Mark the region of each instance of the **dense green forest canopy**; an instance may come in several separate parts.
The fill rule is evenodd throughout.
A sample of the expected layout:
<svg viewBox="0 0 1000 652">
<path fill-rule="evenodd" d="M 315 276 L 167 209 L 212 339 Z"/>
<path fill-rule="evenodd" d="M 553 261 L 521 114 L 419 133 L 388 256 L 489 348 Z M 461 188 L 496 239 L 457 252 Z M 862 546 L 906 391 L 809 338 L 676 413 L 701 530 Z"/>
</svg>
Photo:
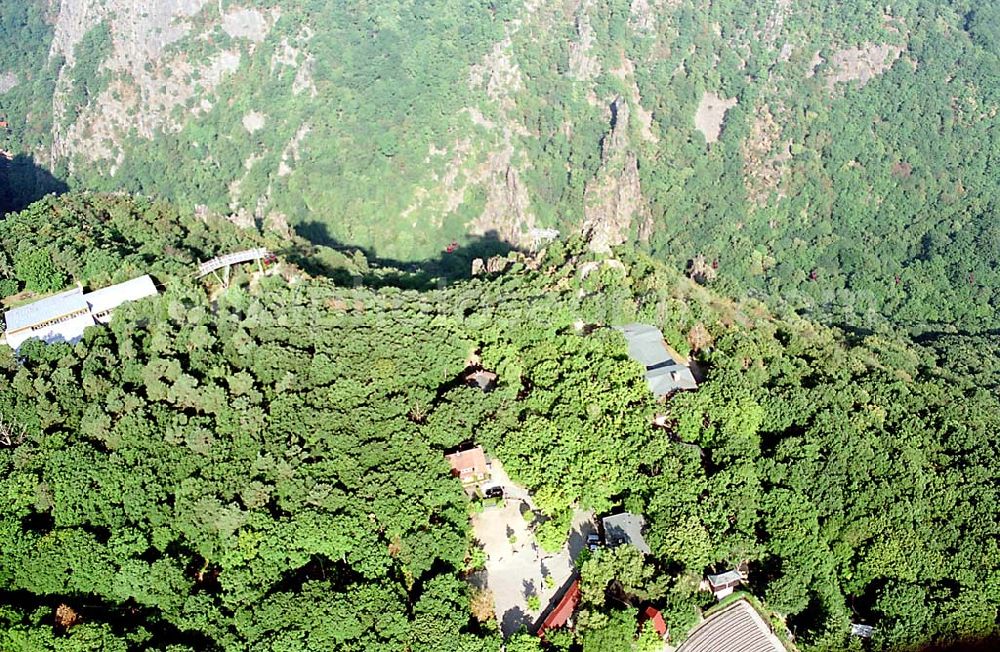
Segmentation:
<svg viewBox="0 0 1000 652">
<path fill-rule="evenodd" d="M 651 556 L 621 547 L 578 560 L 583 594 L 575 629 L 547 636 L 547 652 L 648 652 L 658 645 L 608 593 L 610 585 L 657 606 L 680 637 L 712 599 L 697 586 L 705 571 L 749 562 L 749 589 L 803 652 L 861 650 L 848 624 L 875 623 L 868 650 L 909 652 L 997 639 L 1000 602 L 997 440 L 1000 423 L 1000 219 L 999 205 L 1000 5 L 990 0 L 823 1 L 437 0 L 150 2 L 142 13 L 108 2 L 3 0 L 0 23 L 0 295 L 10 306 L 78 283 L 99 287 L 150 272 L 163 293 L 119 309 L 110 327 L 90 329 L 81 343 L 0 349 L 0 647 L 4 650 L 197 650 L 493 652 L 501 643 L 495 622 L 479 618 L 468 577 L 484 563 L 467 518 L 477 509 L 450 475 L 443 453 L 464 442 L 480 442 L 535 497 L 539 542 L 559 546 L 576 508 L 643 513 Z M 700 390 L 655 403 L 613 326 L 634 321 L 654 324 L 705 373 Z M 265 274 L 238 269 L 229 288 L 192 274 L 199 259 L 264 245 L 281 260 Z M 498 389 L 485 394 L 459 381 L 472 358 L 499 375 Z M 537 256 L 511 253 L 470 279 L 473 257 L 539 248 Z M 507 641 L 508 652 L 538 651 L 538 638 L 524 633 Z"/>
<path fill-rule="evenodd" d="M 0 136 L 0 148 L 22 158 L 0 167 L 16 207 L 63 182 L 82 189 L 138 192 L 171 199 L 187 209 L 197 206 L 289 220 L 313 241 L 363 246 L 384 258 L 418 260 L 432 257 L 450 242 L 492 229 L 523 246 L 531 229 L 558 228 L 566 236 L 594 217 L 679 271 L 699 254 L 716 263 L 719 290 L 737 297 L 749 292 L 831 323 L 871 329 L 887 323 L 929 333 L 997 329 L 1000 246 L 996 205 L 1000 52 L 998 9 L 992 0 L 811 1 L 766 3 L 743 0 L 540 2 L 517 0 L 409 0 L 194 3 L 183 12 L 164 0 L 140 18 L 153 38 L 137 42 L 131 19 L 109 6 L 93 12 L 78 11 L 79 0 L 6 0 L 0 22 L 0 112 L 11 124 Z M 700 105 L 709 97 L 727 103 L 716 136 L 695 126 Z M 620 189 L 624 208 L 600 204 L 607 189 Z M 609 107 L 618 100 L 632 116 L 618 124 Z"/>
<path fill-rule="evenodd" d="M 0 647 L 12 650 L 329 650 L 494 651 L 500 646 L 495 626 L 472 618 L 464 575 L 479 563 L 468 525 L 469 505 L 442 452 L 475 439 L 503 460 L 512 476 L 534 492 L 552 536 L 565 536 L 570 508 L 624 508 L 645 514 L 652 555 L 644 560 L 626 548 L 601 552 L 582 564 L 584 599 L 576 633 L 562 632 L 549 641 L 554 650 L 617 651 L 636 634 L 633 617 L 602 594 L 612 580 L 659 605 L 673 631 L 683 632 L 711 597 L 696 588 L 706 568 L 750 560 L 752 591 L 785 619 L 802 651 L 848 649 L 848 623 L 858 617 L 878 624 L 871 650 L 904 650 L 996 636 L 1000 588 L 997 579 L 998 396 L 932 352 L 883 335 L 849 343 L 840 332 L 796 317 L 777 319 L 759 302 L 726 300 L 643 254 L 619 250 L 620 266 L 601 263 L 580 241 L 553 244 L 538 260 L 511 254 L 506 271 L 421 291 L 401 289 L 369 269 L 366 283 L 341 285 L 285 261 L 266 275 L 240 271 L 227 289 L 191 278 L 192 261 L 220 249 L 261 242 L 265 235 L 183 215 L 165 204 L 108 196 L 66 195 L 0 221 L 0 245 L 10 292 L 74 282 L 102 283 L 126 272 L 152 270 L 164 289 L 162 296 L 120 308 L 109 328 L 92 328 L 78 345 L 28 343 L 16 355 L 0 352 L 0 409 L 7 438 L 0 449 Z M 664 407 L 655 403 L 613 325 L 636 320 L 658 324 L 673 345 L 695 356 L 707 375 L 699 391 L 671 398 L 666 430 L 650 425 Z M 487 394 L 456 382 L 473 352 L 500 377 L 497 390 Z M 345 269 L 365 277 L 361 258 L 343 256 Z M 519 637 L 509 649 L 538 649 L 537 638 Z"/>
</svg>

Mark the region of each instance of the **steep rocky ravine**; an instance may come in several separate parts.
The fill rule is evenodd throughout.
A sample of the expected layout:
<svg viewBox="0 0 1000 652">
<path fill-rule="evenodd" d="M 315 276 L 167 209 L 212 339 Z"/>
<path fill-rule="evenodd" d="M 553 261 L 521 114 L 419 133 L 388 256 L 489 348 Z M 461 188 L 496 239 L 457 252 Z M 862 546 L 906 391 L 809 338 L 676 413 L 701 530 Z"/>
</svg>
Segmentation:
<svg viewBox="0 0 1000 652">
<path fill-rule="evenodd" d="M 737 25 L 715 3 L 656 0 L 515 0 L 493 3 L 475 16 L 436 24 L 434 14 L 406 1 L 363 8 L 319 1 L 320 10 L 278 0 L 249 3 L 194 0 L 52 0 L 45 13 L 52 30 L 48 59 L 55 79 L 51 94 L 35 93 L 38 104 L 11 120 L 26 127 L 18 137 L 24 152 L 83 187 L 165 195 L 192 209 L 237 214 L 240 220 L 299 224 L 314 239 L 359 244 L 395 258 L 427 258 L 462 237 L 492 234 L 517 247 L 534 248 L 562 233 L 588 232 L 597 250 L 637 238 L 655 247 L 672 246 L 678 229 L 700 212 L 724 213 L 738 231 L 746 214 L 768 214 L 769 224 L 792 223 L 782 201 L 806 171 L 821 178 L 830 173 L 816 169 L 832 127 L 813 124 L 809 103 L 852 102 L 848 89 L 870 89 L 873 80 L 898 69 L 913 73 L 918 64 L 906 50 L 910 25 L 884 8 L 872 6 L 865 34 L 794 28 L 815 10 L 782 0 L 757 4 Z M 686 182 L 693 176 L 726 178 L 739 177 L 726 208 L 711 208 L 714 198 Z M 0 68 L 0 98 L 22 91 L 29 72 Z M 448 48 L 462 21 L 484 23 L 478 42 Z M 432 73 L 453 62 L 439 80 L 420 69 L 425 56 L 444 57 L 428 67 Z M 435 12 L 457 11 L 461 3 L 442 0 Z M 381 56 L 389 62 L 386 69 L 364 67 Z M 421 52 L 407 64 L 408 48 Z"/>
</svg>

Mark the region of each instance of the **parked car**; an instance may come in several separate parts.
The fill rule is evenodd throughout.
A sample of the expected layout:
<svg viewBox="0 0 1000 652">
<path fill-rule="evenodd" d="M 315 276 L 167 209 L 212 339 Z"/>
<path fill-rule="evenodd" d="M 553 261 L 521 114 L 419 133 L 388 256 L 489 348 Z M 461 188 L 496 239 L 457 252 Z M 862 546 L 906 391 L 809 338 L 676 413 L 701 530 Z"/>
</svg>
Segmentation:
<svg viewBox="0 0 1000 652">
<path fill-rule="evenodd" d="M 595 552 L 601 545 L 601 541 L 599 533 L 591 533 L 587 535 L 587 543 L 588 547 L 591 552 Z"/>
<path fill-rule="evenodd" d="M 498 485 L 494 485 L 489 487 L 484 490 L 484 496 L 489 499 L 494 498 L 504 498 L 504 491 L 502 486 Z"/>
</svg>

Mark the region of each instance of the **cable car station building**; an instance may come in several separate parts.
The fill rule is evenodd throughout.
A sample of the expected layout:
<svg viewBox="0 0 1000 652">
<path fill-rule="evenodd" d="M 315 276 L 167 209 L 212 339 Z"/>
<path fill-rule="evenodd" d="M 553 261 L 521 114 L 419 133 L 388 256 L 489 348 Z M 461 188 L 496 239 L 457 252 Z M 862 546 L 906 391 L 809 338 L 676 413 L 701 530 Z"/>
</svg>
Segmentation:
<svg viewBox="0 0 1000 652">
<path fill-rule="evenodd" d="M 4 316 L 6 324 L 5 340 L 7 345 L 16 350 L 27 340 L 37 338 L 47 343 L 64 342 L 72 343 L 80 340 L 87 327 L 109 322 L 114 309 L 126 302 L 140 299 L 158 294 L 155 284 L 147 274 L 126 282 L 86 293 L 81 286 L 45 298 L 26 305 L 8 310 Z"/>
</svg>

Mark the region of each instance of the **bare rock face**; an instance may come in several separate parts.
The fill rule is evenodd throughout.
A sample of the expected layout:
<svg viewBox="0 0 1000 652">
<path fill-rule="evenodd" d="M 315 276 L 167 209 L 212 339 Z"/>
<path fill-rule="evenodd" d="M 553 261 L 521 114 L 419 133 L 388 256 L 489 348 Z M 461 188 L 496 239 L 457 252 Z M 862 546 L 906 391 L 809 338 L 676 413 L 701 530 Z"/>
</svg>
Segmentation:
<svg viewBox="0 0 1000 652">
<path fill-rule="evenodd" d="M 649 210 L 641 191 L 636 153 L 630 147 L 628 134 L 630 114 L 627 102 L 619 96 L 611 105 L 611 130 L 602 143 L 602 164 L 597 176 L 585 188 L 585 215 L 582 230 L 589 238 L 590 248 L 597 252 L 608 252 L 614 246 L 624 243 L 628 238 L 633 220 L 649 220 Z"/>
<path fill-rule="evenodd" d="M 266 126 L 267 116 L 262 113 L 255 111 L 251 111 L 242 117 L 242 123 L 247 132 L 252 135 Z"/>
<path fill-rule="evenodd" d="M 218 6 L 205 0 L 54 0 L 55 29 L 49 57 L 66 61 L 59 71 L 52 109 L 55 124 L 50 159 L 68 161 L 71 171 L 76 164 L 97 164 L 113 175 L 124 158 L 123 143 L 130 134 L 152 140 L 158 133 L 179 131 L 183 127 L 174 110 L 194 103 L 193 114 L 208 111 L 219 100 L 214 93 L 221 82 L 240 67 L 247 53 L 268 35 L 279 12 L 235 8 L 221 15 L 212 10 Z M 68 106 L 75 80 L 76 48 L 89 31 L 103 24 L 107 26 L 111 37 L 110 53 L 99 68 L 111 81 L 84 106 Z M 178 44 L 218 28 L 237 41 L 237 46 L 220 47 L 196 59 Z"/>
<path fill-rule="evenodd" d="M 713 92 L 705 92 L 698 106 L 695 117 L 695 126 L 703 135 L 708 143 L 713 143 L 717 141 L 721 133 L 726 114 L 730 108 L 734 107 L 737 103 L 736 98 L 723 98 Z"/>
<path fill-rule="evenodd" d="M 627 85 L 629 92 L 628 102 L 640 126 L 640 134 L 644 141 L 655 144 L 660 141 L 653 128 L 653 115 L 643 107 L 639 89 L 635 75 L 635 63 L 623 53 L 621 57 L 621 67 L 610 71 Z"/>
<path fill-rule="evenodd" d="M 508 267 L 510 262 L 506 257 L 500 256 L 491 256 L 486 263 L 486 271 L 491 274 L 495 274 L 503 272 Z"/>
<path fill-rule="evenodd" d="M 594 56 L 592 52 L 596 36 L 587 11 L 590 7 L 591 1 L 584 2 L 576 18 L 576 24 L 577 40 L 569 43 L 569 68 L 570 74 L 575 80 L 586 81 L 596 78 L 601 72 L 600 62 Z"/>
<path fill-rule="evenodd" d="M 222 28 L 230 37 L 246 39 L 258 43 L 263 42 L 270 30 L 267 19 L 260 11 L 253 9 L 236 8 L 223 15 Z"/>
<path fill-rule="evenodd" d="M 0 95 L 5 94 L 17 86 L 19 82 L 18 77 L 14 72 L 2 72 L 0 75 Z"/>
<path fill-rule="evenodd" d="M 781 127 L 774 117 L 768 105 L 764 103 L 755 113 L 755 118 L 749 135 L 743 144 L 742 149 L 744 160 L 744 179 L 748 197 L 754 205 L 764 206 L 771 194 L 776 192 L 779 199 L 783 196 L 783 181 L 788 161 L 792 159 L 790 142 L 782 139 Z"/>
<path fill-rule="evenodd" d="M 513 161 L 513 147 L 507 148 L 490 154 L 486 168 L 487 201 L 484 211 L 474 223 L 472 232 L 476 234 L 492 233 L 503 241 L 522 246 L 525 240 L 525 234 L 534 226 L 534 217 L 530 210 L 530 202 L 525 185 L 521 181 L 518 168 Z"/>
<path fill-rule="evenodd" d="M 843 82 L 856 81 L 860 87 L 864 86 L 873 78 L 888 70 L 901 55 L 903 48 L 897 45 L 883 44 L 867 44 L 862 47 L 839 50 L 832 55 L 830 61 L 831 71 L 827 79 L 828 87 L 832 89 L 838 83 Z"/>
<path fill-rule="evenodd" d="M 267 230 L 274 232 L 278 234 L 287 240 L 292 238 L 294 233 L 286 215 L 280 212 L 273 211 L 268 213 L 263 222 L 263 226 Z"/>
<path fill-rule="evenodd" d="M 649 0 L 632 0 L 630 7 L 629 23 L 631 28 L 637 32 L 650 33 L 654 31 L 657 23 L 654 8 L 651 7 Z"/>
<path fill-rule="evenodd" d="M 510 262 L 506 257 L 500 256 L 493 256 L 484 261 L 482 258 L 477 258 L 472 261 L 471 272 L 471 276 L 481 276 L 485 274 L 495 274 L 503 272 L 509 266 Z"/>
<path fill-rule="evenodd" d="M 419 214 L 435 216 L 431 219 L 438 224 L 461 207 L 472 192 L 481 192 L 485 197 L 485 205 L 476 217 L 467 223 L 468 232 L 474 235 L 489 234 L 516 247 L 531 249 L 538 240 L 538 230 L 524 173 L 531 165 L 528 155 L 519 145 L 519 139 L 533 137 L 516 115 L 518 95 L 525 89 L 520 67 L 514 52 L 513 37 L 544 5 L 537 0 L 524 2 L 518 19 L 507 24 L 505 36 L 470 70 L 469 87 L 484 94 L 484 102 L 479 106 L 466 107 L 461 113 L 476 129 L 475 137 L 463 136 L 450 143 L 431 146 L 427 159 L 429 164 L 436 158 L 444 161 L 443 173 L 431 173 L 428 185 L 416 189 L 413 202 L 403 211 L 402 217 L 408 219 Z"/>
</svg>

